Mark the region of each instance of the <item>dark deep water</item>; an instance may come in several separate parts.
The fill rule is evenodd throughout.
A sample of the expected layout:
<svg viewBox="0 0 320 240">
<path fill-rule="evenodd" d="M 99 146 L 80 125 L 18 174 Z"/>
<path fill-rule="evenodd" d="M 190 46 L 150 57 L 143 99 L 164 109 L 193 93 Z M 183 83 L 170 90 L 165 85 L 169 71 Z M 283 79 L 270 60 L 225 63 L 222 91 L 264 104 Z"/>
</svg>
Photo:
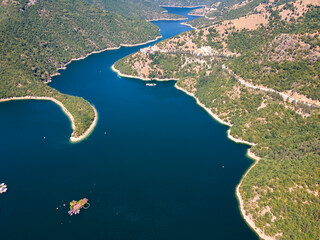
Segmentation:
<svg viewBox="0 0 320 240">
<path fill-rule="evenodd" d="M 235 189 L 245 171 L 253 162 L 245 156 L 247 147 L 228 140 L 226 134 L 227 127 L 219 124 L 195 103 L 194 99 L 174 88 L 174 82 L 158 82 L 156 87 L 147 87 L 143 81 L 118 77 L 110 68 L 115 61 L 142 48 L 132 47 L 91 55 L 87 59 L 71 63 L 66 70 L 61 71 L 61 76 L 54 77 L 50 85 L 63 92 L 83 97 L 92 103 L 99 112 L 99 121 L 94 131 L 87 140 L 77 144 L 68 143 L 72 131 L 69 120 L 58 106 L 51 102 L 43 101 L 13 101 L 0 104 L 1 158 L 0 181 L 8 184 L 9 192 L 0 196 L 0 240 L 23 239 L 60 239 L 108 239 L 112 240 L 149 239 L 169 240 L 222 239 L 258 239 L 241 217 L 235 194 Z M 154 23 L 161 28 L 162 35 L 167 38 L 191 29 L 176 22 L 161 21 Z M 87 210 L 81 210 L 80 215 L 70 217 L 67 213 L 70 201 L 77 200 L 86 196 L 92 206 Z M 185 15 L 190 9 L 170 8 L 170 12 Z"/>
</svg>

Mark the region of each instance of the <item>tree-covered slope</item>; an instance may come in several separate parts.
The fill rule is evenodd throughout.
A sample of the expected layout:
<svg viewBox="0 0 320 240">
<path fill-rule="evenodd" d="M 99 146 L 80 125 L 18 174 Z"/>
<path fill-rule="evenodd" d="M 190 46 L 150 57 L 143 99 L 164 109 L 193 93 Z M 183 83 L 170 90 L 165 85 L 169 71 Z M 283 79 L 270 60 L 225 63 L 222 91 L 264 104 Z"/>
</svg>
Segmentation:
<svg viewBox="0 0 320 240">
<path fill-rule="evenodd" d="M 120 46 L 120 44 L 135 44 L 156 38 L 159 34 L 158 28 L 152 24 L 141 20 L 124 17 L 96 7 L 81 0 L 44 0 L 35 1 L 33 5 L 28 5 L 28 1 L 9 1 L 1 1 L 0 20 L 0 93 L 0 98 L 28 96 L 49 96 L 59 99 L 73 115 L 77 124 L 73 136 L 79 136 L 89 127 L 94 116 L 93 110 L 88 102 L 83 99 L 62 94 L 43 83 L 49 80 L 51 75 L 56 73 L 57 69 L 64 66 L 64 64 L 72 59 L 81 57 L 95 50 Z"/>
<path fill-rule="evenodd" d="M 212 0 L 155 0 L 153 1 L 159 4 L 159 5 L 168 6 L 187 6 L 185 7 L 192 6 L 199 6 L 210 5 L 218 1 Z"/>
<path fill-rule="evenodd" d="M 85 0 L 89 3 L 91 3 L 99 7 L 115 13 L 125 16 L 136 18 L 140 18 L 148 20 L 159 19 L 172 19 L 183 18 L 185 17 L 172 14 L 165 13 L 165 9 L 161 8 L 158 4 L 152 1 L 148 0 Z"/>
</svg>

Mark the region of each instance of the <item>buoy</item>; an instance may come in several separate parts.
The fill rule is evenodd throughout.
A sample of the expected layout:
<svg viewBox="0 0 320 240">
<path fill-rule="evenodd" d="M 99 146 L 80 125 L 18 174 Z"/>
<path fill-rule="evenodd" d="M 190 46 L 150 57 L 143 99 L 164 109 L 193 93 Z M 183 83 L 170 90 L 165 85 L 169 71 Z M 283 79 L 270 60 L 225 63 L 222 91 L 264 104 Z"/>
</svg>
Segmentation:
<svg viewBox="0 0 320 240">
<path fill-rule="evenodd" d="M 88 209 L 90 206 L 90 205 L 87 201 L 86 206 L 83 206 L 84 209 Z"/>
<path fill-rule="evenodd" d="M 221 167 L 224 168 L 224 166 Z"/>
</svg>

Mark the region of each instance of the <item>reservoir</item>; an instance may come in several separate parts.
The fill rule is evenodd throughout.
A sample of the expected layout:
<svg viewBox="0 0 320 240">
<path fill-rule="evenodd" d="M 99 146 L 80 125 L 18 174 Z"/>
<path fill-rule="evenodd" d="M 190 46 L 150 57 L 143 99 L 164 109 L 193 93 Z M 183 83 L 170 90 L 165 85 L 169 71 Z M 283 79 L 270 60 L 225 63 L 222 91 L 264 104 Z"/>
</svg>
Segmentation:
<svg viewBox="0 0 320 240">
<path fill-rule="evenodd" d="M 94 240 L 106 239 L 111 240 L 174 240 L 259 239 L 247 225 L 241 216 L 235 194 L 235 189 L 242 176 L 253 162 L 245 156 L 247 146 L 234 143 L 227 138 L 227 127 L 220 124 L 210 117 L 205 110 L 198 106 L 193 98 L 174 88 L 175 81 L 157 82 L 157 86 L 149 87 L 142 80 L 119 77 L 110 69 L 114 62 L 125 56 L 151 44 L 135 47 L 123 47 L 118 50 L 106 51 L 69 64 L 66 70 L 60 70 L 61 75 L 53 78 L 50 85 L 61 92 L 82 97 L 94 105 L 99 114 L 97 126 L 88 139 L 76 144 L 69 143 L 69 138 L 72 131 L 70 121 L 58 106 L 49 101 L 13 101 L 0 104 L 1 156 L 0 181 L 8 184 L 8 192 L 0 196 L 0 239 L 51 240 L 89 239 Z M 179 23 L 185 21 L 159 21 L 155 23 L 160 29 L 164 39 L 192 29 Z M 81 211 L 80 215 L 68 216 L 69 202 L 87 197 L 91 208 Z M 176 8 L 168 8 L 169 12 L 186 16 L 190 19 L 196 18 L 186 14 L 192 9 Z"/>
</svg>

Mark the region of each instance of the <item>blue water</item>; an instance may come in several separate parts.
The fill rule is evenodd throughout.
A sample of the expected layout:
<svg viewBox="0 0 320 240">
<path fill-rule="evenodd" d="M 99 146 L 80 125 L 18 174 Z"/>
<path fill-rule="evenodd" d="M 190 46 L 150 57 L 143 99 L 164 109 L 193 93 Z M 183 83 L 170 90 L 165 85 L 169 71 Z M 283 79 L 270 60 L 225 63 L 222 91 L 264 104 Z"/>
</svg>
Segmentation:
<svg viewBox="0 0 320 240">
<path fill-rule="evenodd" d="M 245 171 L 253 162 L 245 156 L 247 147 L 228 140 L 226 134 L 227 128 L 214 121 L 192 98 L 174 88 L 174 82 L 159 82 L 156 87 L 147 87 L 143 81 L 119 77 L 109 69 L 115 61 L 146 46 L 141 46 L 94 54 L 84 60 L 71 63 L 66 70 L 61 71 L 61 76 L 54 77 L 50 85 L 64 93 L 80 96 L 91 102 L 99 111 L 99 121 L 94 131 L 88 139 L 78 144 L 70 144 L 69 140 L 72 130 L 68 119 L 56 104 L 46 101 L 13 101 L 0 104 L 1 159 L 0 182 L 6 182 L 9 187 L 9 192 L 0 196 L 0 240 L 23 239 L 60 239 L 94 239 L 126 240 L 137 239 L 181 240 L 210 239 L 258 239 L 241 217 L 235 195 L 235 189 Z M 177 22 L 161 21 L 156 23 L 160 28 L 165 39 L 191 29 Z M 92 206 L 87 210 L 81 210 L 80 215 L 70 217 L 67 213 L 69 202 L 87 197 Z M 170 9 L 172 12 L 185 16 L 190 9 Z"/>
</svg>

